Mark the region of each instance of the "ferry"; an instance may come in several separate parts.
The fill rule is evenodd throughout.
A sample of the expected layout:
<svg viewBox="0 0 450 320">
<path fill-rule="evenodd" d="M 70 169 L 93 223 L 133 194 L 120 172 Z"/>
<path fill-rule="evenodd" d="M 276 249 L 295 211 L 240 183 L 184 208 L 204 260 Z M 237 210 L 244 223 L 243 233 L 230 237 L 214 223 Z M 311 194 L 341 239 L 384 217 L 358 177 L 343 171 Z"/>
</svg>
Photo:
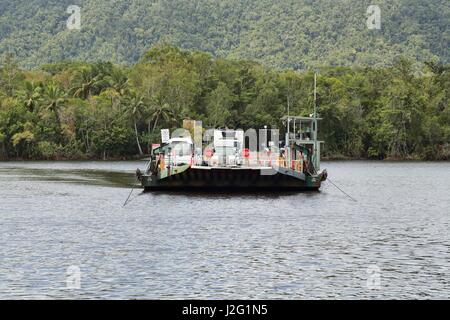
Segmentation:
<svg viewBox="0 0 450 320">
<path fill-rule="evenodd" d="M 312 115 L 308 117 L 286 116 L 281 119 L 287 128 L 284 141 L 279 142 L 277 138 L 278 130 L 262 128 L 257 147 L 253 142 L 253 149 L 244 142 L 252 135 L 241 130 L 219 129 L 214 130 L 213 144 L 203 147 L 210 141 L 202 141 L 201 146 L 196 146 L 190 135 L 173 137 L 152 151 L 151 158 L 145 171 L 137 170 L 136 175 L 144 191 L 218 191 L 316 191 L 320 189 L 321 183 L 327 179 L 327 171 L 320 168 L 320 151 L 322 142 L 317 139 L 318 120 L 322 120 Z"/>
</svg>

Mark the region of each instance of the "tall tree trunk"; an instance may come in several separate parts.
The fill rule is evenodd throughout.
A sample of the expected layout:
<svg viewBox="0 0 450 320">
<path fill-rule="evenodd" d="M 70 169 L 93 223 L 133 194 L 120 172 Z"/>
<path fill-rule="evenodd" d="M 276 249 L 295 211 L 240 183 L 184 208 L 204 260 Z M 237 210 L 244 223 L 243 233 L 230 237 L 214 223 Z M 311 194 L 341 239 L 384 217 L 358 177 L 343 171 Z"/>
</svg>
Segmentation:
<svg viewBox="0 0 450 320">
<path fill-rule="evenodd" d="M 5 143 L 1 142 L 0 143 L 2 147 L 1 148 L 1 153 L 0 158 L 4 160 L 8 159 L 7 158 L 7 153 Z"/>
<path fill-rule="evenodd" d="M 139 153 L 142 157 L 143 153 L 140 143 L 138 133 L 136 121 L 134 121 L 135 134 L 136 138 L 137 145 L 139 150 Z"/>
<path fill-rule="evenodd" d="M 86 128 L 86 141 L 87 151 L 89 154 L 90 150 L 90 145 L 89 136 L 89 132 Z"/>
<path fill-rule="evenodd" d="M 158 113 L 155 120 L 152 132 L 153 134 L 155 130 L 159 119 L 160 113 Z"/>
<path fill-rule="evenodd" d="M 151 136 L 151 120 L 149 120 L 148 123 L 148 134 L 150 138 Z M 150 154 L 152 149 L 151 146 L 152 143 L 149 138 L 148 142 L 148 146 L 147 144 L 148 149 L 148 153 Z"/>
</svg>

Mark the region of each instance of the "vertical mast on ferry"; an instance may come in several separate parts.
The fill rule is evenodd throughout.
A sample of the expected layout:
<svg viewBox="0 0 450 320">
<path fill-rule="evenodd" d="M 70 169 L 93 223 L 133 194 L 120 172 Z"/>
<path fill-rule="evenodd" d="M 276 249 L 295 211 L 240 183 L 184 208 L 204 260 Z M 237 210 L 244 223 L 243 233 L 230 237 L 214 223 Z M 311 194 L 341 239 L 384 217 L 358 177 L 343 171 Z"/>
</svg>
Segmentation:
<svg viewBox="0 0 450 320">
<path fill-rule="evenodd" d="M 318 143 L 319 143 L 319 147 L 320 149 L 320 142 L 319 142 L 318 141 L 317 130 L 318 132 L 317 113 L 317 74 L 315 71 L 314 76 L 314 107 L 313 116 L 314 120 L 313 125 L 313 133 L 314 145 L 313 160 L 314 166 L 316 170 L 320 170 L 320 156 L 318 150 Z"/>
</svg>

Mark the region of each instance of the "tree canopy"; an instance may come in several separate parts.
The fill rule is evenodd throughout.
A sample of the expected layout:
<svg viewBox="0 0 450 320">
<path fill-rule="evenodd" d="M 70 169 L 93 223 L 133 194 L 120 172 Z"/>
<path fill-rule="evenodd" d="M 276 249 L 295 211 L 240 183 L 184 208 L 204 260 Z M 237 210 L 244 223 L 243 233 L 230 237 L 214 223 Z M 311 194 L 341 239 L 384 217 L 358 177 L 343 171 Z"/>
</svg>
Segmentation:
<svg viewBox="0 0 450 320">
<path fill-rule="evenodd" d="M 45 65 L 32 71 L 21 69 L 9 54 L 0 62 L 0 158 L 5 159 L 17 158 L 32 159 L 68 159 L 130 157 L 149 152 L 151 144 L 160 140 L 160 128 L 180 128 L 185 118 L 201 120 L 205 126 L 239 128 L 282 128 L 280 117 L 286 114 L 289 105 L 290 115 L 308 116 L 313 110 L 313 72 L 273 69 L 252 61 L 216 58 L 205 52 L 184 50 L 168 45 L 156 45 L 133 66 L 123 66 L 108 62 L 59 62 Z M 423 159 L 450 159 L 450 66 L 435 61 L 427 62 L 418 73 L 412 61 L 406 58 L 399 58 L 391 67 L 330 67 L 318 69 L 318 111 L 323 120 L 320 126 L 320 138 L 325 141 L 324 155 L 329 157 Z"/>
<path fill-rule="evenodd" d="M 275 0 L 64 0 L 15 0 L 0 2 L 0 54 L 13 52 L 22 67 L 30 68 L 61 60 L 104 61 L 130 65 L 137 62 L 155 43 L 168 43 L 184 49 L 197 50 L 209 53 L 215 57 L 254 60 L 270 67 L 282 69 L 306 70 L 326 66 L 392 66 L 400 54 L 414 61 L 440 60 L 444 63 L 450 63 L 450 31 L 449 24 L 450 8 L 448 0 Z M 368 30 L 366 13 L 369 5 L 378 5 L 381 10 L 381 30 Z M 68 30 L 66 22 L 71 14 L 65 13 L 69 5 L 78 5 L 81 10 L 81 30 Z"/>
</svg>

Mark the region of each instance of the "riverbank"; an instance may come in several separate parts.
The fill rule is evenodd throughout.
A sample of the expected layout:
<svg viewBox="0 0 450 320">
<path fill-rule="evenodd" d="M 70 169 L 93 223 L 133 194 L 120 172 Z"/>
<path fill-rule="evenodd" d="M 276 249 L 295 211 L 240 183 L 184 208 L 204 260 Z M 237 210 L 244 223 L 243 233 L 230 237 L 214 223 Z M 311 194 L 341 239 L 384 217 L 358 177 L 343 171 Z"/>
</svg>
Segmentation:
<svg viewBox="0 0 450 320">
<path fill-rule="evenodd" d="M 44 162 L 49 161 L 65 162 L 74 161 L 135 161 L 148 159 L 151 155 L 130 155 L 126 156 L 122 156 L 106 157 L 107 158 L 100 157 L 88 157 L 90 156 L 82 157 L 66 157 L 44 158 L 29 158 L 15 157 L 5 158 L 0 157 L 0 162 L 6 162 L 21 161 L 25 162 L 29 161 L 31 162 L 40 161 Z"/>
<path fill-rule="evenodd" d="M 12 162 L 16 161 L 23 162 L 50 162 L 48 161 L 65 162 L 78 161 L 82 162 L 87 161 L 96 161 L 100 162 L 113 161 L 147 161 L 150 157 L 150 155 L 135 155 L 133 156 L 107 157 L 108 158 L 88 157 L 84 157 L 72 158 L 68 157 L 48 158 L 0 158 L 0 162 Z M 354 157 L 350 157 L 339 155 L 337 156 L 325 156 L 321 157 L 321 160 L 330 162 L 339 161 L 367 161 L 394 162 L 446 162 L 450 161 L 450 158 L 438 159 L 421 159 L 417 157 L 409 156 L 411 157 L 390 157 L 382 159 L 368 158 Z"/>
</svg>

